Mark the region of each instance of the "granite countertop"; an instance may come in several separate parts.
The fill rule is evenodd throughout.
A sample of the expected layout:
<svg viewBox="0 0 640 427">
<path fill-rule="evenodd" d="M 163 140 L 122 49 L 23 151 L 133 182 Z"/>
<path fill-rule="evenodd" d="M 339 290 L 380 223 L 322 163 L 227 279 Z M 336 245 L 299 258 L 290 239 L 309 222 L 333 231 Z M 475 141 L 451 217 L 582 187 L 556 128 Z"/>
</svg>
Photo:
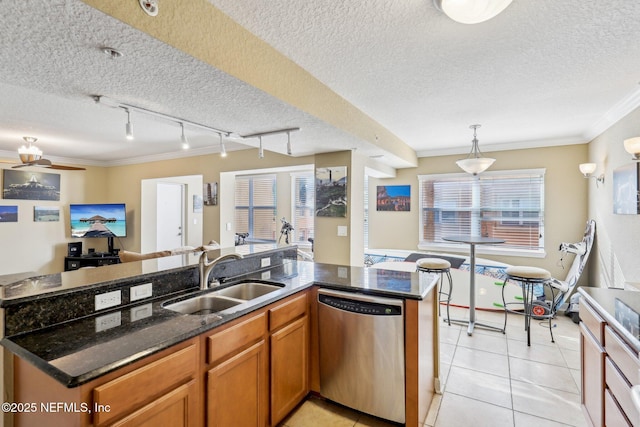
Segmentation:
<svg viewBox="0 0 640 427">
<path fill-rule="evenodd" d="M 301 261 L 292 261 L 266 271 L 248 274 L 245 279 L 274 281 L 283 284 L 283 288 L 252 301 L 234 313 L 203 315 L 185 315 L 161 307 L 166 300 L 176 299 L 175 295 L 142 302 L 30 332 L 6 337 L 0 343 L 14 353 L 35 365 L 68 387 L 75 387 L 190 338 L 314 285 L 336 289 L 404 299 L 421 299 L 438 283 L 436 275 L 323 264 Z"/>
<path fill-rule="evenodd" d="M 579 287 L 578 292 L 603 315 L 605 321 L 619 333 L 636 352 L 640 354 L 640 292 L 636 291 L 630 291 L 619 289 L 595 288 L 591 288 Z"/>
</svg>

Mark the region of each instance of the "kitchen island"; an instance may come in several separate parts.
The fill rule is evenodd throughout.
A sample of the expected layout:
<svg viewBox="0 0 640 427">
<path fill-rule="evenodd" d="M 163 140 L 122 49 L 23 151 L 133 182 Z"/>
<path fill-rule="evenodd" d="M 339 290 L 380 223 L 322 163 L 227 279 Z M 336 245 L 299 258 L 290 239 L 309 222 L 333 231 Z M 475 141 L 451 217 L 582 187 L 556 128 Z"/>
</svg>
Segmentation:
<svg viewBox="0 0 640 427">
<path fill-rule="evenodd" d="M 197 264 L 187 259 L 181 266 L 163 269 L 153 260 L 99 268 L 102 279 L 89 284 L 77 284 L 84 279 L 66 276 L 87 273 L 80 271 L 62 273 L 60 286 L 47 286 L 57 278 L 38 277 L 37 283 L 22 282 L 4 288 L 2 304 L 7 334 L 1 343 L 14 354 L 14 388 L 13 403 L 62 401 L 80 411 L 45 412 L 41 410 L 16 414 L 16 420 L 39 422 L 61 421 L 61 425 L 109 425 L 143 413 L 149 414 L 159 409 L 175 411 L 189 425 L 213 425 L 216 419 L 224 426 L 223 405 L 216 406 L 215 396 L 225 395 L 218 387 L 226 381 L 219 375 L 231 360 L 252 348 L 253 372 L 263 372 L 255 383 L 255 389 L 261 391 L 256 399 L 255 425 L 274 425 L 309 392 L 319 392 L 318 366 L 316 288 L 323 287 L 399 298 L 405 301 L 406 349 L 406 403 L 407 425 L 416 425 L 423 421 L 438 383 L 437 330 L 437 303 L 433 297 L 438 276 L 296 261 L 290 251 L 278 249 L 249 255 L 242 260 L 226 263 L 213 275 L 227 278 L 223 286 L 242 280 L 267 281 L 283 285 L 276 291 L 259 298 L 235 311 L 203 315 L 186 315 L 167 310 L 163 305 L 167 301 L 197 292 Z M 287 372 L 276 364 L 279 350 L 286 359 L 293 351 L 300 361 L 299 389 L 291 399 L 273 399 L 281 394 L 279 377 Z M 94 311 L 95 297 L 120 290 L 121 305 Z M 126 404 L 117 401 L 116 385 L 123 383 L 140 395 Z M 136 301 L 136 289 L 147 283 L 153 283 L 153 294 Z M 142 272 L 129 276 L 119 269 L 124 266 Z M 269 256 L 269 268 L 260 268 L 260 260 Z M 159 396 L 174 396 L 171 402 L 158 401 Z M 57 314 L 35 314 L 48 311 L 70 312 Z M 274 402 L 284 402 L 275 409 Z M 221 351 L 229 346 L 230 352 Z"/>
</svg>

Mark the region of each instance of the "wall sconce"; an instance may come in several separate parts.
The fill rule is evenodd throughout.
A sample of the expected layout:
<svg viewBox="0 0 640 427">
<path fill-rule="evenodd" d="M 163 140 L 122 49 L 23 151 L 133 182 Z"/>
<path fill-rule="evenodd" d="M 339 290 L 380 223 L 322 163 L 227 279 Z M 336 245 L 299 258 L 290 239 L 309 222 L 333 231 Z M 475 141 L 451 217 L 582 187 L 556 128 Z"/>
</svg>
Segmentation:
<svg viewBox="0 0 640 427">
<path fill-rule="evenodd" d="M 640 161 L 640 137 L 634 137 L 624 140 L 624 147 L 627 152 L 631 154 L 634 161 Z"/>
<path fill-rule="evenodd" d="M 596 177 L 597 176 L 592 175 L 595 171 L 597 167 L 596 163 L 584 163 L 579 165 L 580 172 L 584 175 L 585 178 L 592 178 L 596 179 L 596 186 L 597 188 L 599 183 L 604 183 L 604 174 L 602 174 Z"/>
</svg>

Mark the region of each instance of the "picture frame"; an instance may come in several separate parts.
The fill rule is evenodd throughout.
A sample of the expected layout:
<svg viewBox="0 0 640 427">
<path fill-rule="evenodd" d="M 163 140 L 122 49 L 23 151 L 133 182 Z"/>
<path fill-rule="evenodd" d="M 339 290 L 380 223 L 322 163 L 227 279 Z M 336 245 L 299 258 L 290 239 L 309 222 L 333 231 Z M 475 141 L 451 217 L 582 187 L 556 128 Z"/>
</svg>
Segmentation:
<svg viewBox="0 0 640 427">
<path fill-rule="evenodd" d="M 613 213 L 620 215 L 629 215 L 640 214 L 640 163 L 635 162 L 618 168 L 613 171 Z"/>
<path fill-rule="evenodd" d="M 56 206 L 34 206 L 34 222 L 60 222 L 60 207 Z"/>
<path fill-rule="evenodd" d="M 0 223 L 5 222 L 18 222 L 18 205 L 0 205 Z"/>
<path fill-rule="evenodd" d="M 376 190 L 376 211 L 385 211 L 406 212 L 410 211 L 411 191 L 411 185 L 389 185 L 387 186 L 377 186 Z"/>
<path fill-rule="evenodd" d="M 218 203 L 218 182 L 211 182 L 203 184 L 203 200 L 205 206 L 216 206 Z"/>
<path fill-rule="evenodd" d="M 60 174 L 46 173 L 44 172 L 18 171 L 10 169 L 3 169 L 3 199 L 10 199 L 33 200 L 43 200 L 60 201 Z"/>
<path fill-rule="evenodd" d="M 337 166 L 335 167 L 326 167 L 316 168 L 315 183 L 316 190 L 315 199 L 315 215 L 318 217 L 347 217 L 347 166 Z"/>
</svg>

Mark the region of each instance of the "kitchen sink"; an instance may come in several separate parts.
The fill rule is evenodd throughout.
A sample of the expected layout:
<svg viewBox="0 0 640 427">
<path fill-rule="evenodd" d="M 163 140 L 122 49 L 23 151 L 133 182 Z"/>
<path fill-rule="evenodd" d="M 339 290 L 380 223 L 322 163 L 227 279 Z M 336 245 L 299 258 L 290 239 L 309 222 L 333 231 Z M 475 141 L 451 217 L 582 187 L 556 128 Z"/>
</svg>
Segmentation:
<svg viewBox="0 0 640 427">
<path fill-rule="evenodd" d="M 259 282 L 243 282 L 215 292 L 215 294 L 237 299 L 246 300 L 251 300 L 275 291 L 280 289 L 281 285 L 270 284 Z"/>
<path fill-rule="evenodd" d="M 253 300 L 280 289 L 285 285 L 251 281 L 235 284 L 225 288 L 173 302 L 169 301 L 163 304 L 163 308 L 185 314 L 200 315 L 206 315 L 226 311 L 242 304 L 244 306 L 239 308 L 247 307 L 249 301 Z"/>
<path fill-rule="evenodd" d="M 207 294 L 194 297 L 165 305 L 164 308 L 184 314 L 205 315 L 220 312 L 241 304 L 244 301 L 235 300 L 222 297 L 217 297 L 211 294 Z"/>
</svg>

